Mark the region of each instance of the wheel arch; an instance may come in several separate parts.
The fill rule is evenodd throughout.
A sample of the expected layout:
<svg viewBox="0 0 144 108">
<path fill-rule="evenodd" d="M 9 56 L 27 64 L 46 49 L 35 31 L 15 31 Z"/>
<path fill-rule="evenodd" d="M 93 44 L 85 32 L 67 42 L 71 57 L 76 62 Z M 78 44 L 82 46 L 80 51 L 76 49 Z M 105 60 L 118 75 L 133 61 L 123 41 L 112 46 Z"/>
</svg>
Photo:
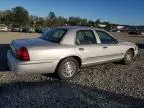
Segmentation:
<svg viewBox="0 0 144 108">
<path fill-rule="evenodd" d="M 135 54 L 134 48 L 130 48 L 126 51 L 132 51 L 133 53 L 133 57 Z"/>
<path fill-rule="evenodd" d="M 60 59 L 56 67 L 57 70 L 57 68 L 62 61 L 68 58 L 73 58 L 78 61 L 79 65 L 79 69 L 81 67 L 82 63 L 82 61 L 80 57 L 79 56 L 71 55 L 72 56 L 67 56 L 63 58 Z"/>
</svg>

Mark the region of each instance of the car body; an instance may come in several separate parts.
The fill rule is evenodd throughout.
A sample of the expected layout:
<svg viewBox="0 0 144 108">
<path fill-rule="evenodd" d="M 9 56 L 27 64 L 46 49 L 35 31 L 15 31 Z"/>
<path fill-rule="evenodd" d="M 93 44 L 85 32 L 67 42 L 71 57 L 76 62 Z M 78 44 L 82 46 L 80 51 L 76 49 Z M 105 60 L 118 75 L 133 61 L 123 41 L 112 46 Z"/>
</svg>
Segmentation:
<svg viewBox="0 0 144 108">
<path fill-rule="evenodd" d="M 50 29 L 49 27 L 44 27 L 46 28 L 42 28 L 42 33 L 43 33 Z"/>
<path fill-rule="evenodd" d="M 10 32 L 12 31 L 12 28 L 10 27 L 8 27 L 7 31 Z"/>
<path fill-rule="evenodd" d="M 6 25 L 4 24 L 0 24 L 0 31 L 4 31 L 4 32 L 8 31 L 8 29 Z"/>
<path fill-rule="evenodd" d="M 143 35 L 144 33 L 144 26 L 137 26 L 133 27 L 129 27 L 128 29 L 128 33 L 132 35 Z"/>
<path fill-rule="evenodd" d="M 26 28 L 22 28 L 22 32 L 29 33 L 34 33 L 35 31 L 35 29 L 31 27 L 24 27 Z"/>
<path fill-rule="evenodd" d="M 14 32 L 20 32 L 21 30 L 21 28 L 17 27 L 12 27 L 11 31 Z"/>
<path fill-rule="evenodd" d="M 78 70 L 78 68 L 91 65 L 99 64 L 116 61 L 125 60 L 126 53 L 131 51 L 133 55 L 132 56 L 133 59 L 137 54 L 138 52 L 138 47 L 134 44 L 129 42 L 119 41 L 114 38 L 111 34 L 103 30 L 99 29 L 92 28 L 79 26 L 66 26 L 64 27 L 60 27 L 54 28 L 49 30 L 43 34 L 38 38 L 30 39 L 23 39 L 15 40 L 10 44 L 11 48 L 11 50 L 9 50 L 7 54 L 8 62 L 10 69 L 14 72 L 18 74 L 31 73 L 53 73 L 59 70 L 59 74 L 63 71 L 62 68 L 63 66 L 64 71 L 72 69 Z M 74 75 L 70 77 L 65 77 L 60 74 L 60 79 L 65 79 L 73 77 Z M 22 52 L 22 57 L 20 58 L 19 56 Z M 73 61 L 66 64 L 67 61 Z M 20 53 L 19 49 L 21 49 Z"/>
<path fill-rule="evenodd" d="M 35 28 L 35 32 L 38 33 L 43 33 L 43 32 L 42 28 Z"/>
<path fill-rule="evenodd" d="M 42 28 L 36 28 L 35 31 L 37 33 L 43 33 L 50 29 L 49 27 L 44 27 Z"/>
</svg>

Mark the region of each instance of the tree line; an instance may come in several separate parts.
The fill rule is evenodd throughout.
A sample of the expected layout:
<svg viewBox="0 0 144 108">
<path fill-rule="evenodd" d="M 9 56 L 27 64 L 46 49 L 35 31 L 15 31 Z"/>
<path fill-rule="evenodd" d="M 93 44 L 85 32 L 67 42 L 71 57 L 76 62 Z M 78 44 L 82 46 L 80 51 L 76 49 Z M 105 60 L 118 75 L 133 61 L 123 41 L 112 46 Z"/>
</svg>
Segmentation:
<svg viewBox="0 0 144 108">
<path fill-rule="evenodd" d="M 50 12 L 47 17 L 42 17 L 31 15 L 29 13 L 24 7 L 16 6 L 16 7 L 9 10 L 1 11 L 0 12 L 0 24 L 6 24 L 7 26 L 11 26 L 16 27 L 14 26 L 23 27 L 36 27 L 34 28 L 41 27 L 51 27 L 67 25 L 81 26 L 85 26 L 94 27 L 100 28 L 99 25 L 101 23 L 105 24 L 106 26 L 105 25 L 104 29 L 108 30 L 110 29 L 112 25 L 108 22 L 101 22 L 100 19 L 96 19 L 95 21 L 86 19 L 85 18 L 75 17 L 72 16 L 67 18 L 60 16 L 56 16 L 54 12 Z"/>
</svg>

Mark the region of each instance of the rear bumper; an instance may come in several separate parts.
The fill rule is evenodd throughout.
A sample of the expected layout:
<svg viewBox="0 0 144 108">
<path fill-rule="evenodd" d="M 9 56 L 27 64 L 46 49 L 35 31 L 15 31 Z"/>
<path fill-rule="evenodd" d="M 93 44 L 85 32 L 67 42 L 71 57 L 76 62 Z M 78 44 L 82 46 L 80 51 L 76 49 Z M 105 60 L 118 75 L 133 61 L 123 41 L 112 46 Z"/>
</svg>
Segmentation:
<svg viewBox="0 0 144 108">
<path fill-rule="evenodd" d="M 58 63 L 58 61 L 43 62 L 41 61 L 32 63 L 28 62 L 21 61 L 17 59 L 12 55 L 11 51 L 8 51 L 7 55 L 8 65 L 11 71 L 12 71 L 18 74 L 33 73 L 53 73 L 55 70 Z"/>
</svg>

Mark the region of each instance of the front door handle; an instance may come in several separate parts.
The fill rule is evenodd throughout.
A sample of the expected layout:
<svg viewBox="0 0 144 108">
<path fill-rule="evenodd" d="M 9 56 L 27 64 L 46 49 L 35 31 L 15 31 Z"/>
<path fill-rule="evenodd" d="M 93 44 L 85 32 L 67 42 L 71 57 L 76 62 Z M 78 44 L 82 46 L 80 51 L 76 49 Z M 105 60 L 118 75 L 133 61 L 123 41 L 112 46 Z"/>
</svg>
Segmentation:
<svg viewBox="0 0 144 108">
<path fill-rule="evenodd" d="M 104 46 L 103 48 L 105 49 L 109 47 Z"/>
<path fill-rule="evenodd" d="M 77 48 L 82 51 L 83 50 L 85 49 L 83 48 Z"/>
</svg>

